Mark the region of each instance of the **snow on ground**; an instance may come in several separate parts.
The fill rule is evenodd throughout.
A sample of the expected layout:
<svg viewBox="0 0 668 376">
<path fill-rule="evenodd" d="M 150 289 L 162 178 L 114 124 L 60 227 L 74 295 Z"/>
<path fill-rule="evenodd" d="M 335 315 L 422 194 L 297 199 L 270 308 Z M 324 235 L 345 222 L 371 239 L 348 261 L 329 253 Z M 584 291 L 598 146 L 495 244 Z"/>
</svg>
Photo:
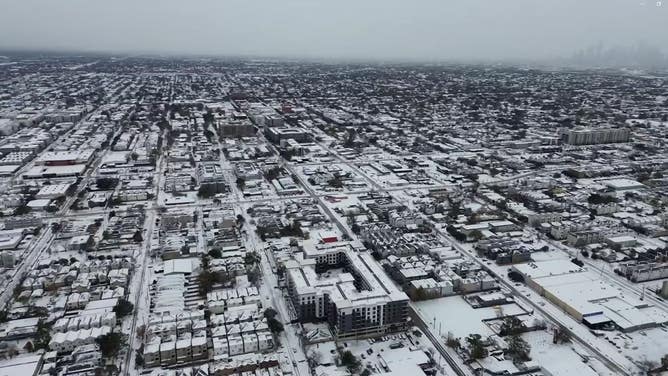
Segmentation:
<svg viewBox="0 0 668 376">
<path fill-rule="evenodd" d="M 668 336 L 668 329 L 660 327 L 629 333 L 623 333 L 619 331 L 607 332 L 601 330 L 602 336 L 601 338 L 592 337 L 588 332 L 585 338 L 590 338 L 592 343 L 599 347 L 605 348 L 606 353 L 611 353 L 618 359 L 622 357 L 628 360 L 636 363 L 648 360 L 657 363 L 666 352 L 666 347 L 665 340 Z M 564 251 L 558 250 L 554 250 L 549 252 L 537 252 L 531 255 L 535 261 L 544 261 L 562 259 L 568 260 L 569 256 Z M 605 274 L 601 274 L 601 278 L 608 281 L 615 289 L 623 293 L 640 297 L 637 291 L 632 290 L 628 287 L 622 287 Z M 524 286 L 518 289 L 528 295 L 535 294 L 535 292 Z M 608 269 L 612 266 L 600 260 L 596 265 Z M 548 304 L 540 304 L 545 308 L 557 309 Z M 533 299 L 541 302 L 544 298 L 536 295 Z M 580 323 L 576 328 L 587 330 Z M 594 272 L 597 272 L 594 267 Z"/>
<path fill-rule="evenodd" d="M 588 328 L 578 321 L 572 316 L 550 302 L 544 297 L 538 294 L 525 285 L 517 286 L 518 291 L 529 300 L 540 306 L 561 325 L 568 328 L 584 341 L 604 354 L 611 360 L 620 366 L 628 370 L 637 370 L 637 365 L 624 353 L 618 352 L 616 347 L 604 339 L 596 337 Z M 531 255 L 532 257 L 549 259 L 556 258 L 568 259 L 568 255 L 564 251 L 558 250 L 554 250 L 549 252 L 539 252 Z M 506 277 L 508 266 L 501 266 L 489 262 L 488 266 L 492 271 L 502 278 L 507 279 Z M 471 252 L 469 243 L 461 245 Z"/>
<path fill-rule="evenodd" d="M 443 298 L 428 300 L 414 303 L 416 308 L 428 324 L 435 328 L 437 333 L 440 326 L 442 336 L 447 337 L 448 331 L 455 337 L 465 337 L 471 334 L 477 333 L 484 337 L 495 334 L 482 320 L 487 319 L 492 319 L 497 317 L 497 311 L 494 307 L 474 308 L 469 305 L 461 296 L 453 296 Z M 526 311 L 516 304 L 509 304 L 501 306 L 504 315 L 514 315 L 526 313 Z"/>
<path fill-rule="evenodd" d="M 438 331 L 439 327 L 444 338 L 449 331 L 454 337 L 465 337 L 472 333 L 476 333 L 485 337 L 495 334 L 482 320 L 497 318 L 497 311 L 494 307 L 478 308 L 472 308 L 461 296 L 453 296 L 438 299 L 416 302 L 415 305 L 427 322 Z M 535 331 L 522 334 L 522 336 L 531 346 L 531 356 L 535 362 L 543 366 L 554 376 L 564 375 L 594 376 L 599 374 L 595 369 L 601 369 L 593 364 L 585 363 L 579 354 L 588 355 L 586 351 L 573 344 L 556 345 L 552 343 L 552 334 L 548 331 Z M 504 315 L 513 315 L 527 312 L 517 304 L 502 305 Z M 494 364 L 486 364 L 491 367 L 496 368 L 504 365 L 495 360 Z M 660 349 L 659 344 L 655 345 Z"/>
<path fill-rule="evenodd" d="M 381 372 L 379 373 L 391 372 L 398 375 L 411 375 L 418 376 L 422 374 L 422 371 L 418 364 L 428 364 L 429 358 L 424 351 L 432 347 L 430 341 L 424 337 L 417 338 L 414 336 L 410 336 L 394 334 L 384 337 L 386 341 L 380 340 L 371 343 L 367 340 L 349 341 L 343 342 L 344 350 L 351 351 L 361 363 L 364 368 L 369 368 L 374 372 Z M 391 350 L 390 345 L 397 345 L 400 343 L 404 346 Z"/>
<path fill-rule="evenodd" d="M 595 376 L 599 374 L 587 364 L 583 362 L 583 358 L 576 352 L 575 345 L 571 344 L 567 344 L 557 345 L 552 343 L 552 334 L 547 331 L 536 331 L 522 334 L 522 338 L 526 340 L 531 346 L 531 357 L 533 361 L 539 364 L 550 372 L 554 376 L 568 376 L 572 375 L 585 376 Z"/>
<path fill-rule="evenodd" d="M 327 341 L 329 342 L 324 342 L 306 346 L 305 352 L 308 358 L 313 359 L 318 361 L 319 365 L 328 366 L 335 365 L 337 356 L 336 345 L 334 341 Z"/>
<path fill-rule="evenodd" d="M 630 333 L 612 332 L 605 332 L 604 338 L 618 348 L 617 352 L 633 359 L 638 362 L 642 362 L 648 360 L 657 364 L 659 363 L 661 358 L 665 355 L 668 350 L 668 329 L 661 327 L 646 329 Z"/>
</svg>

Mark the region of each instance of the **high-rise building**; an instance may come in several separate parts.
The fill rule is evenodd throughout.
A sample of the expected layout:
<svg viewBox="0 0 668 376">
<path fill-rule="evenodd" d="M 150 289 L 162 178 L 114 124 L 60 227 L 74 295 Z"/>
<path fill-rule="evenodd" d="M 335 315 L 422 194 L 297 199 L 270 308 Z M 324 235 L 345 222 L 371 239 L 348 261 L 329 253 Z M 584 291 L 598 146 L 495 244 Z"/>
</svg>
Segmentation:
<svg viewBox="0 0 668 376">
<path fill-rule="evenodd" d="M 574 145 L 587 145 L 602 144 L 626 142 L 630 140 L 631 133 L 628 128 L 620 127 L 606 127 L 600 128 L 583 127 L 567 130 L 563 135 L 563 139 L 567 144 Z"/>
</svg>

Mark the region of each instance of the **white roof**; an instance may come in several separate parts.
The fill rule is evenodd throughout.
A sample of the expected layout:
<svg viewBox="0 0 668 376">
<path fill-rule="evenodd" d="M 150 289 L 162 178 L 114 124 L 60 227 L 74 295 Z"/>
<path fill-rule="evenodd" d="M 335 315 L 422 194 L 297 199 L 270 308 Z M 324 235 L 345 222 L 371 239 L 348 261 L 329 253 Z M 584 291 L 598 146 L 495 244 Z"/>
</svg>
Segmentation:
<svg viewBox="0 0 668 376">
<path fill-rule="evenodd" d="M 76 165 L 58 166 L 41 166 L 41 165 L 32 167 L 31 169 L 24 174 L 27 177 L 40 177 L 46 174 L 52 174 L 56 176 L 71 175 L 77 174 L 81 174 L 85 171 L 86 165 L 82 164 L 74 164 Z"/>
<path fill-rule="evenodd" d="M 626 242 L 638 240 L 634 237 L 629 235 L 623 235 L 621 236 L 611 237 L 607 239 L 610 241 L 616 243 Z"/>
<path fill-rule="evenodd" d="M 178 259 L 168 260 L 164 262 L 164 275 L 174 274 L 175 273 L 184 274 L 188 274 L 192 273 L 193 269 L 193 264 L 192 259 L 188 258 L 186 259 Z"/>
<path fill-rule="evenodd" d="M 614 179 L 603 181 L 602 183 L 611 188 L 618 190 L 623 189 L 640 188 L 645 186 L 639 182 L 635 180 L 624 178 L 619 179 Z"/>
<path fill-rule="evenodd" d="M 64 195 L 69 187 L 70 187 L 70 184 L 53 184 L 51 185 L 47 185 L 43 186 L 37 194 L 37 196 L 54 195 Z"/>
<path fill-rule="evenodd" d="M 108 299 L 104 299 L 91 301 L 87 304 L 85 309 L 86 311 L 90 310 L 105 309 L 112 309 L 117 303 L 118 299 L 116 298 L 112 298 Z"/>
<path fill-rule="evenodd" d="M 31 375 L 36 374 L 41 363 L 42 355 L 30 355 L 28 356 L 22 356 L 0 362 L 0 376 L 27 375 Z"/>
<path fill-rule="evenodd" d="M 27 203 L 27 206 L 33 208 L 42 208 L 48 206 L 51 201 L 50 199 L 35 199 L 37 200 L 33 200 Z"/>
<path fill-rule="evenodd" d="M 538 278 L 557 275 L 563 275 L 571 273 L 577 273 L 585 271 L 582 268 L 565 259 L 561 259 L 557 260 L 554 260 L 538 262 L 533 262 L 515 265 L 512 267 L 527 278 L 533 279 Z"/>
</svg>

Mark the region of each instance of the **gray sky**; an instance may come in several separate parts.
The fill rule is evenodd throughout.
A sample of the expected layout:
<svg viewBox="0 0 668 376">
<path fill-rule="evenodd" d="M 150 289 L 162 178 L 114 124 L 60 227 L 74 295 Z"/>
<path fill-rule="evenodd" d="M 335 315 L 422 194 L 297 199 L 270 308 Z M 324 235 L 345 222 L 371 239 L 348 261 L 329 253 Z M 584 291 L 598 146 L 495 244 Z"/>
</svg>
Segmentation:
<svg viewBox="0 0 668 376">
<path fill-rule="evenodd" d="M 577 50 L 601 43 L 608 45 L 629 45 L 644 43 L 668 49 L 668 0 L 658 7 L 656 1 L 644 0 L 0 0 L 0 48 L 59 49 L 91 51 L 163 53 L 359 59 L 448 60 L 536 59 L 569 56 Z"/>
</svg>

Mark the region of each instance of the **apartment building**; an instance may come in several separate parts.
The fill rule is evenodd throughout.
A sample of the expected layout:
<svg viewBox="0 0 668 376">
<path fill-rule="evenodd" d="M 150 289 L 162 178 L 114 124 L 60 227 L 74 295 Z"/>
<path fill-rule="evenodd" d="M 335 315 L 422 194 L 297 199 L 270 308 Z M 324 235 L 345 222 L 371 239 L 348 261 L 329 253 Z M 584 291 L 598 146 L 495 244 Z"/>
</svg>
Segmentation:
<svg viewBox="0 0 668 376">
<path fill-rule="evenodd" d="M 328 322 L 338 338 L 378 335 L 403 328 L 408 318 L 408 296 L 396 287 L 369 253 L 356 251 L 349 243 L 331 243 L 324 246 L 305 249 L 303 260 L 291 260 L 286 263 L 286 271 L 290 296 L 303 322 L 324 320 Z"/>
<path fill-rule="evenodd" d="M 626 142 L 630 141 L 631 131 L 627 128 L 617 128 L 611 127 L 597 128 L 583 127 L 569 130 L 564 133 L 563 136 L 566 143 L 572 145 L 585 145 L 602 144 Z"/>
</svg>

